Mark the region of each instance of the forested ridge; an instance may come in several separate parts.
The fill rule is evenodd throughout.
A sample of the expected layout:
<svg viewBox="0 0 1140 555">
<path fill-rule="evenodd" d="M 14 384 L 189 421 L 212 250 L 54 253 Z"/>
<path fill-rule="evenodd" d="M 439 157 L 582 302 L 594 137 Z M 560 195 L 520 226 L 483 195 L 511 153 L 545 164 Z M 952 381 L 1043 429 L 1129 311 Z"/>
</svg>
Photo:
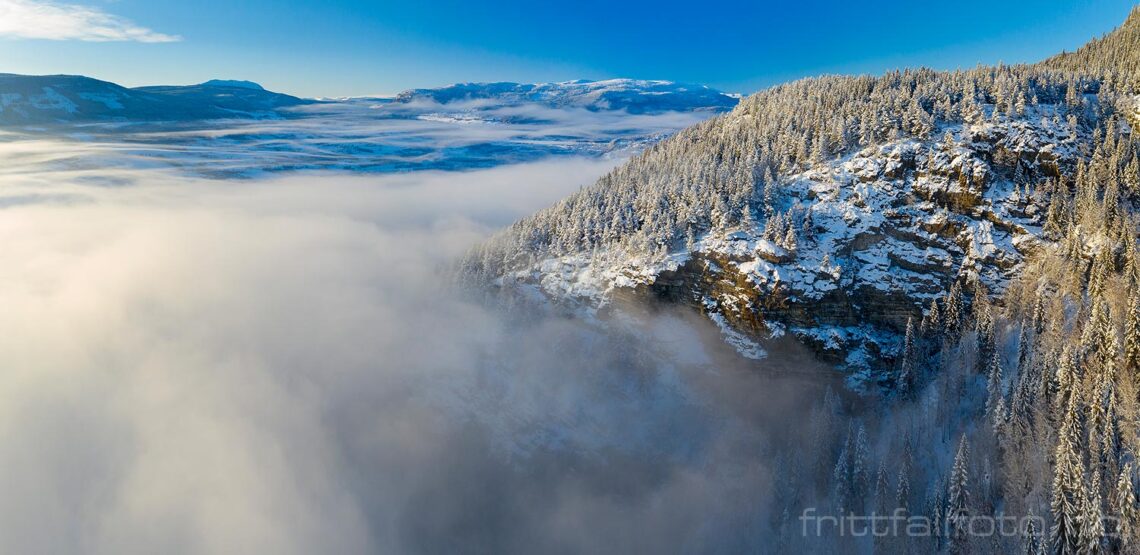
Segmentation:
<svg viewBox="0 0 1140 555">
<path fill-rule="evenodd" d="M 760 239 L 801 257 L 815 242 L 809 198 L 789 198 L 792 178 L 860 154 L 874 157 L 877 146 L 909 142 L 928 148 L 912 172 L 930 172 L 940 149 L 983 145 L 970 136 L 984 122 L 1032 125 L 1056 143 L 1043 149 L 983 152 L 988 172 L 977 174 L 963 161 L 944 176 L 943 192 L 980 190 L 978 202 L 998 202 L 985 190 L 1007 182 L 1001 200 L 1025 212 L 1017 222 L 995 222 L 1033 240 L 1006 279 L 986 279 L 977 265 L 955 265 L 938 293 L 907 303 L 896 352 L 884 354 L 888 371 L 865 396 L 873 401 L 856 409 L 831 392 L 814 407 L 798 444 L 758 456 L 775 458 L 787 474 L 773 493 L 764 527 L 773 551 L 916 553 L 921 552 L 1140 553 L 1140 507 L 1135 490 L 1140 449 L 1140 266 L 1135 242 L 1140 218 L 1140 152 L 1134 127 L 1140 123 L 1140 10 L 1135 8 L 1121 27 L 1079 49 L 1032 65 L 1003 65 L 955 71 L 902 70 L 875 77 L 826 76 L 787 83 L 749 96 L 734 111 L 675 134 L 559 203 L 516 224 L 466 256 L 462 272 L 471 283 L 509 285 L 503 278 L 551 259 L 576 256 L 602 266 L 696 250 L 702 238 L 755 228 Z M 931 533 L 852 536 L 809 533 L 800 516 L 901 514 L 926 519 Z M 970 534 L 971 517 L 1019 517 L 1016 534 Z M 898 205 L 925 201 L 941 210 L 977 211 L 976 206 L 950 207 L 946 195 L 915 199 L 915 186 Z M 1056 155 L 1063 140 L 1072 157 Z"/>
<path fill-rule="evenodd" d="M 1095 128 L 1135 105 L 1135 96 L 1140 90 L 1140 72 L 1135 71 L 1140 49 L 1140 12 L 1134 10 L 1123 27 L 1075 52 L 1034 65 L 1000 66 L 945 72 L 924 69 L 895 71 L 879 77 L 824 76 L 779 85 L 746 98 L 731 112 L 682 131 L 652 147 L 583 190 L 522 221 L 471 254 L 464 269 L 471 276 L 495 277 L 543 258 L 602 249 L 611 257 L 658 253 L 681 247 L 685 237 L 753 221 L 763 222 L 778 211 L 781 177 L 866 148 L 906 137 L 927 138 L 948 125 L 977 122 L 983 118 L 1024 118 L 1028 107 L 1041 104 L 1058 105 L 1071 127 Z"/>
</svg>

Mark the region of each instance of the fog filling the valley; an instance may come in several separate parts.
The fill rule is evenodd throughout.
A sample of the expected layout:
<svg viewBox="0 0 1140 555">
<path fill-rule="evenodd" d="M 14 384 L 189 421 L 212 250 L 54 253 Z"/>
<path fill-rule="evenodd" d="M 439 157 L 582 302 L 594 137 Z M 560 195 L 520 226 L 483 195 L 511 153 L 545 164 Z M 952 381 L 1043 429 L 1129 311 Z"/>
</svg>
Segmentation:
<svg viewBox="0 0 1140 555">
<path fill-rule="evenodd" d="M 371 172 L 394 172 L 432 170 L 463 170 L 537 161 L 552 157 L 603 156 L 621 159 L 661 137 L 709 118 L 713 112 L 703 111 L 636 114 L 612 110 L 593 111 L 571 107 L 556 108 L 533 104 L 498 106 L 482 101 L 439 103 L 420 101 L 406 103 L 364 98 L 302 106 L 285 111 L 287 118 L 171 123 L 150 123 L 111 121 L 59 126 L 0 128 L 0 174 L 38 172 L 47 169 L 90 170 L 85 179 L 105 184 L 119 177 L 115 171 L 144 167 L 214 178 L 259 177 L 267 173 L 297 170 L 347 170 Z"/>
<path fill-rule="evenodd" d="M 567 317 L 504 314 L 454 293 L 442 268 L 476 241 L 598 177 L 617 162 L 565 159 L 475 172 L 360 176 L 320 174 L 240 181 L 196 180 L 157 170 L 7 172 L 0 196 L 0 487 L 0 553 L 285 553 L 730 551 L 752 546 L 769 524 L 768 487 L 774 471 L 764 459 L 819 388 L 768 377 L 763 367 L 781 364 L 778 354 L 748 366 L 716 344 L 716 330 L 685 310 L 656 310 L 598 327 Z"/>
</svg>

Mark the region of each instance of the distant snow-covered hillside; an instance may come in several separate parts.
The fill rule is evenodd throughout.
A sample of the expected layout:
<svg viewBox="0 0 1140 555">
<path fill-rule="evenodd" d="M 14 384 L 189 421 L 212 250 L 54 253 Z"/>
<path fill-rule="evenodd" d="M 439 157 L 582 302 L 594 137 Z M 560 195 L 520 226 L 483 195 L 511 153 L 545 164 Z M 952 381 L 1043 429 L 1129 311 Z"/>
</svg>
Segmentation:
<svg viewBox="0 0 1140 555">
<path fill-rule="evenodd" d="M 600 81 L 580 80 L 554 83 L 524 84 L 508 82 L 486 83 L 464 83 L 430 89 L 414 89 L 400 93 L 395 100 L 407 103 L 423 100 L 444 104 L 461 102 L 482 101 L 500 105 L 507 104 L 538 103 L 553 107 L 576 107 L 594 111 L 607 110 L 625 110 L 631 113 L 651 113 L 698 110 L 727 111 L 739 103 L 739 97 L 705 86 L 654 80 L 613 79 Z"/>
<path fill-rule="evenodd" d="M 265 90 L 257 84 L 246 81 L 229 81 L 215 80 L 196 85 L 128 88 L 112 83 L 82 76 L 61 75 L 35 76 L 0 74 L 0 125 L 33 125 L 101 121 L 149 122 L 241 118 L 263 119 L 280 117 L 282 108 L 293 107 L 314 102 L 288 95 Z"/>
<path fill-rule="evenodd" d="M 500 83 L 467 83 L 432 89 L 411 89 L 393 98 L 305 99 L 270 91 L 251 81 L 214 79 L 197 85 L 126 87 L 84 76 L 62 75 L 37 76 L 0 74 L 0 125 L 35 125 L 98 122 L 126 122 L 197 121 L 219 119 L 277 119 L 310 115 L 294 108 L 315 104 L 372 104 L 405 106 L 404 110 L 425 109 L 429 118 L 476 119 L 468 115 L 457 118 L 436 113 L 440 108 L 482 112 L 529 106 L 560 109 L 579 108 L 595 112 L 616 111 L 633 114 L 660 114 L 674 112 L 724 112 L 735 106 L 740 98 L 705 86 L 659 81 L 623 79 L 536 84 Z M 512 114 L 511 121 L 528 119 L 527 114 Z"/>
</svg>

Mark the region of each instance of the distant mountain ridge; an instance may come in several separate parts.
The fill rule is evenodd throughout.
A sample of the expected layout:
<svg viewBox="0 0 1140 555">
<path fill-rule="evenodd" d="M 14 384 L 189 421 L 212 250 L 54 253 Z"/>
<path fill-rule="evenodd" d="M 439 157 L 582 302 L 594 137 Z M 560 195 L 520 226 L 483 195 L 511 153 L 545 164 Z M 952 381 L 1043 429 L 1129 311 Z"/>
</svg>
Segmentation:
<svg viewBox="0 0 1140 555">
<path fill-rule="evenodd" d="M 301 116 L 289 108 L 318 103 L 350 102 L 355 99 L 335 100 L 307 99 L 270 91 L 251 81 L 213 79 L 197 85 L 128 87 L 84 76 L 0 74 L 0 125 L 41 125 L 98 122 L 150 122 L 222 119 L 272 119 Z M 603 81 L 580 80 L 557 83 L 528 84 L 510 83 L 467 83 L 438 88 L 423 88 L 404 91 L 394 98 L 370 99 L 412 105 L 419 101 L 438 105 L 476 103 L 475 109 L 490 109 L 527 104 L 535 104 L 553 108 L 580 108 L 595 112 L 624 111 L 634 114 L 653 114 L 669 112 L 725 112 L 736 106 L 740 98 L 706 86 L 663 81 L 614 79 Z"/>
<path fill-rule="evenodd" d="M 264 91 L 265 89 L 260 84 L 246 80 L 229 80 L 213 79 L 198 85 L 204 87 L 226 87 L 251 89 Z"/>
<path fill-rule="evenodd" d="M 402 92 L 396 98 L 397 102 L 429 101 L 441 104 L 487 100 L 513 104 L 537 103 L 557 108 L 577 107 L 593 111 L 614 110 L 625 110 L 631 113 L 653 113 L 696 110 L 727 111 L 738 105 L 740 98 L 706 86 L 655 80 L 613 79 L 600 81 L 579 80 L 553 83 L 523 84 L 511 82 L 477 83 L 459 83 L 444 87 L 414 89 Z"/>
<path fill-rule="evenodd" d="M 180 86 L 153 86 L 130 88 L 84 76 L 62 75 L 33 76 L 0 73 L 0 125 L 33 125 L 76 122 L 107 121 L 176 121 L 237 118 L 280 118 L 279 109 L 313 103 L 314 101 L 269 91 L 252 82 L 215 80 L 196 85 Z"/>
</svg>

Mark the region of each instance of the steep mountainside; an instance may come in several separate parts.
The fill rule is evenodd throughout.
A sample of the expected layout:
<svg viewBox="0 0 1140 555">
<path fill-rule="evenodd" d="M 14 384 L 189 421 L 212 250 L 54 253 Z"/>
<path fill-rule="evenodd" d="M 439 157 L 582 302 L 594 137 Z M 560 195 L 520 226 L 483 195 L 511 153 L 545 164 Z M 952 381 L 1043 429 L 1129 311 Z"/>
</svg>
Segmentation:
<svg viewBox="0 0 1140 555">
<path fill-rule="evenodd" d="M 656 113 L 670 111 L 688 111 L 702 109 L 713 111 L 727 111 L 738 103 L 739 98 L 702 85 L 681 84 L 672 82 L 623 79 L 600 81 L 581 80 L 557 83 L 523 84 L 506 82 L 494 83 L 465 83 L 431 89 L 414 89 L 400 93 L 395 100 L 406 103 L 421 100 L 429 100 L 440 104 L 492 100 L 498 105 L 507 104 L 537 103 L 556 108 L 575 107 L 596 111 L 603 110 L 625 110 L 631 113 Z"/>
<path fill-rule="evenodd" d="M 495 283 L 508 292 L 537 288 L 555 301 L 596 310 L 623 296 L 647 297 L 696 305 L 723 328 L 727 340 L 748 356 L 763 356 L 763 341 L 788 332 L 851 371 L 852 386 L 890 385 L 908 320 L 917 324 L 931 304 L 959 286 L 997 296 L 1020 271 L 1026 258 L 1061 239 L 1061 214 L 1082 171 L 1105 136 L 1129 138 L 1140 98 L 1134 62 L 1140 17 L 1135 11 L 1122 28 L 1078 51 L 1031 66 L 1003 66 L 955 72 L 911 70 L 874 77 L 823 77 L 775 87 L 747 98 L 735 110 L 677 134 L 555 206 L 521 222 L 468 256 L 462 274 L 478 283 Z M 1140 194 L 1140 177 L 1134 164 L 1119 173 L 1126 203 Z"/>
<path fill-rule="evenodd" d="M 556 205 L 518 223 L 466 256 L 459 275 L 501 302 L 564 306 L 580 313 L 620 312 L 625 297 L 693 305 L 720 326 L 725 339 L 746 357 L 762 358 L 770 337 L 789 334 L 847 371 L 848 385 L 862 394 L 846 399 L 829 392 L 817 399 L 806 416 L 790 415 L 784 423 L 798 442 L 767 451 L 778 478 L 764 495 L 759 548 L 739 551 L 786 553 L 1052 553 L 1060 555 L 1137 553 L 1140 545 L 1137 456 L 1140 452 L 1140 164 L 1140 84 L 1137 66 L 1140 7 L 1121 28 L 1079 50 L 1037 64 L 954 72 L 904 71 L 877 77 L 829 77 L 799 81 L 752 95 L 732 111 L 677 134 Z M 778 403 L 778 393 L 762 392 L 749 399 L 758 407 Z M 809 529 L 824 514 L 840 526 Z M 873 524 L 899 518 L 900 528 Z"/>
<path fill-rule="evenodd" d="M 287 95 L 268 91 L 251 82 L 213 81 L 197 85 L 145 87 L 130 89 L 115 84 L 86 77 L 61 75 L 35 76 L 0 74 L 0 125 L 40 124 L 100 121 L 176 121 L 231 118 L 263 118 L 280 117 L 279 109 L 313 102 Z"/>
</svg>

